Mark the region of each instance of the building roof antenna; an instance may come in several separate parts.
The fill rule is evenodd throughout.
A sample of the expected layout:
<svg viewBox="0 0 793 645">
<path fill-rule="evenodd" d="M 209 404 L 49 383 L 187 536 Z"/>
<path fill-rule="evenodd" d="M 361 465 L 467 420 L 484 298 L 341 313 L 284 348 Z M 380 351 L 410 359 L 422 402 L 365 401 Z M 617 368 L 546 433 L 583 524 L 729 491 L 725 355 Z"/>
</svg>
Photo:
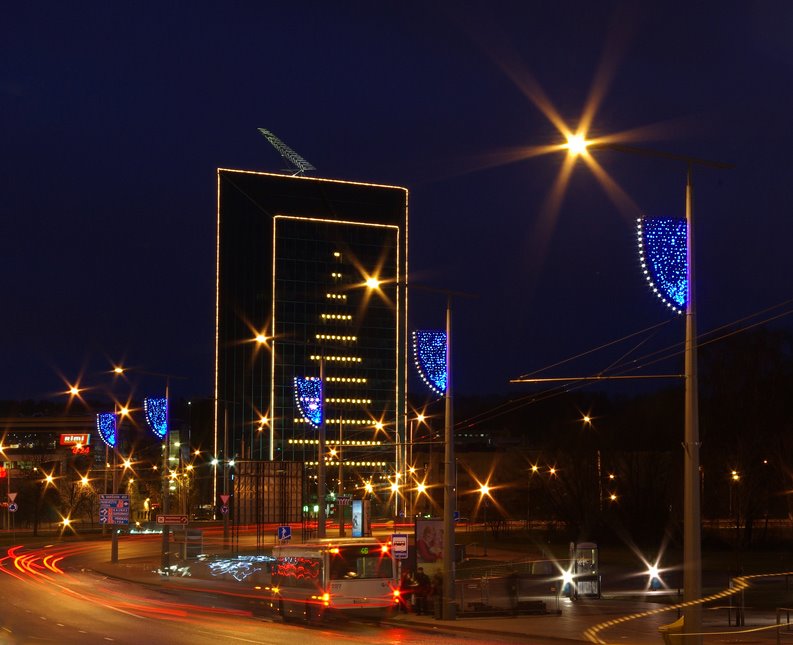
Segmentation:
<svg viewBox="0 0 793 645">
<path fill-rule="evenodd" d="M 290 167 L 284 170 L 290 172 L 292 176 L 297 176 L 302 175 L 306 172 L 316 170 L 314 166 L 288 146 L 270 131 L 264 128 L 258 128 L 259 131 L 278 152 Z"/>
</svg>

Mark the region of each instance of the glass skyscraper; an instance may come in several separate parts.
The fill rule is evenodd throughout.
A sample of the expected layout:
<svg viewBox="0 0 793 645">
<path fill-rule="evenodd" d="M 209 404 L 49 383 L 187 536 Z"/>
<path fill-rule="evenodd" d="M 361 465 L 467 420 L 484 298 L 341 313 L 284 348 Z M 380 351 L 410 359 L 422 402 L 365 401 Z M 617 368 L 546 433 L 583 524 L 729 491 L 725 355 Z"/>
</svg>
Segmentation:
<svg viewBox="0 0 793 645">
<path fill-rule="evenodd" d="M 399 457 L 404 441 L 406 354 L 407 190 L 398 187 L 223 169 L 218 171 L 216 353 L 215 396 L 216 401 L 215 454 L 243 459 L 305 462 L 309 474 L 315 472 L 318 456 L 317 429 L 296 403 L 296 379 L 318 379 L 324 372 L 324 413 L 329 490 L 336 489 L 338 458 L 343 455 L 345 492 L 390 478 L 400 469 Z"/>
</svg>

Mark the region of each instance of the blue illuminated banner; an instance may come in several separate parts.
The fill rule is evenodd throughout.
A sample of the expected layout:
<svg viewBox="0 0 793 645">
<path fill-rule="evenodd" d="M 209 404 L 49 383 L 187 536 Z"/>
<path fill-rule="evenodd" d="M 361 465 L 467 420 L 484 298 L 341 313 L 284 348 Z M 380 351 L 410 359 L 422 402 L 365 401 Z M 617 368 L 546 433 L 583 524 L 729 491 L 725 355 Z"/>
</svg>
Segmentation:
<svg viewBox="0 0 793 645">
<path fill-rule="evenodd" d="M 652 218 L 645 217 L 637 220 L 637 231 L 639 252 L 642 270 L 653 292 L 671 309 L 680 314 L 686 307 L 688 295 L 687 254 L 687 221 L 683 218 L 661 217 Z"/>
<path fill-rule="evenodd" d="M 420 330 L 412 332 L 414 361 L 420 376 L 431 389 L 438 394 L 445 394 L 447 386 L 447 343 L 445 331 L 435 330 Z"/>
<path fill-rule="evenodd" d="M 97 428 L 101 439 L 103 440 L 105 444 L 112 448 L 115 448 L 117 441 L 117 430 L 116 415 L 113 413 L 97 413 L 96 418 Z"/>
<path fill-rule="evenodd" d="M 295 401 L 302 417 L 311 425 L 315 428 L 319 428 L 323 422 L 322 389 L 322 381 L 316 377 L 295 377 L 294 381 L 295 397 Z"/>
<path fill-rule="evenodd" d="M 168 411 L 168 405 L 167 398 L 163 397 L 146 397 L 144 400 L 145 415 L 148 425 L 159 439 L 164 439 L 167 433 Z"/>
</svg>

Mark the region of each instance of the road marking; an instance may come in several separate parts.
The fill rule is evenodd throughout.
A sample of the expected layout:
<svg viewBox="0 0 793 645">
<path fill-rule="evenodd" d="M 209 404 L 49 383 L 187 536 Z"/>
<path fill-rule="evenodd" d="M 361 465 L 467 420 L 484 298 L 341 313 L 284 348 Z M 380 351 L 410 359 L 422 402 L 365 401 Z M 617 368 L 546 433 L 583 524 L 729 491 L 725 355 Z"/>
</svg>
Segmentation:
<svg viewBox="0 0 793 645">
<path fill-rule="evenodd" d="M 9 633 L 12 633 L 12 630 L 4 626 L 1 628 Z"/>
<path fill-rule="evenodd" d="M 48 619 L 44 616 L 40 616 L 40 619 L 45 621 Z"/>
<path fill-rule="evenodd" d="M 104 636 L 104 640 L 109 641 L 113 642 L 112 641 L 115 639 L 106 636 L 105 638 Z"/>
<path fill-rule="evenodd" d="M 58 623 L 55 624 L 60 627 L 64 627 L 64 624 Z"/>
</svg>

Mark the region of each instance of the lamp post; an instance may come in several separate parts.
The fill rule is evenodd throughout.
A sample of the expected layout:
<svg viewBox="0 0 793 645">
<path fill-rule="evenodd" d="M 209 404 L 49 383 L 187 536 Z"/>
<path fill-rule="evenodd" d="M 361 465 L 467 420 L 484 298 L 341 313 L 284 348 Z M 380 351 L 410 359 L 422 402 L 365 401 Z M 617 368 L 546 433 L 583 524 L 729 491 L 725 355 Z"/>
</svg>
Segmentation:
<svg viewBox="0 0 793 645">
<path fill-rule="evenodd" d="M 702 595 L 701 566 L 701 506 L 699 480 L 700 455 L 696 331 L 696 316 L 693 221 L 693 165 L 722 169 L 732 169 L 735 165 L 683 155 L 612 143 L 588 143 L 580 136 L 568 138 L 568 149 L 572 155 L 586 155 L 588 150 L 604 149 L 647 157 L 660 158 L 686 164 L 687 169 L 685 195 L 686 243 L 686 290 L 685 361 L 684 460 L 684 549 L 683 562 L 684 584 L 684 633 L 693 635 L 684 641 L 689 644 L 701 642 L 701 637 L 695 635 L 701 633 L 702 608 L 698 601 Z"/>
<path fill-rule="evenodd" d="M 456 605 L 454 601 L 455 589 L 455 529 L 454 518 L 456 510 L 456 473 L 455 450 L 453 430 L 452 345 L 451 325 L 452 321 L 452 295 L 447 293 L 446 326 L 447 349 L 446 354 L 446 369 L 447 381 L 445 399 L 445 414 L 444 437 L 445 448 L 444 459 L 444 501 L 443 524 L 444 528 L 443 551 L 443 567 L 444 571 L 443 588 L 443 604 L 441 614 L 442 620 L 456 620 Z"/>
<path fill-rule="evenodd" d="M 436 389 L 438 384 L 432 385 L 434 390 L 444 395 L 445 401 L 444 445 L 443 542 L 442 564 L 443 568 L 443 591 L 441 613 L 441 620 L 456 620 L 455 585 L 455 526 L 456 504 L 456 465 L 454 440 L 452 354 L 452 299 L 453 295 L 473 297 L 471 294 L 435 289 L 427 287 L 417 287 L 413 284 L 414 288 L 443 294 L 447 297 L 445 343 L 445 364 L 443 370 L 444 387 Z M 422 374 L 422 378 L 429 383 L 431 382 Z M 417 362 L 421 362 L 420 357 Z"/>
<path fill-rule="evenodd" d="M 338 483 L 337 506 L 339 525 L 339 537 L 346 537 L 345 528 L 344 506 L 341 502 L 341 497 L 344 492 L 344 488 L 343 479 L 344 475 L 343 468 L 343 454 L 342 450 L 343 438 L 343 423 L 342 416 L 340 413 L 339 422 L 339 438 L 337 450 L 338 466 Z"/>
<path fill-rule="evenodd" d="M 533 464 L 530 469 L 528 478 L 527 499 L 527 531 L 529 531 L 531 527 L 531 489 L 533 476 L 537 473 L 539 469 L 537 465 Z"/>
<path fill-rule="evenodd" d="M 483 514 L 484 519 L 483 546 L 483 556 L 488 557 L 487 544 L 487 534 L 488 530 L 487 519 L 487 512 L 489 505 L 489 486 L 486 484 L 482 484 L 479 489 L 481 501 L 484 509 Z"/>
</svg>

